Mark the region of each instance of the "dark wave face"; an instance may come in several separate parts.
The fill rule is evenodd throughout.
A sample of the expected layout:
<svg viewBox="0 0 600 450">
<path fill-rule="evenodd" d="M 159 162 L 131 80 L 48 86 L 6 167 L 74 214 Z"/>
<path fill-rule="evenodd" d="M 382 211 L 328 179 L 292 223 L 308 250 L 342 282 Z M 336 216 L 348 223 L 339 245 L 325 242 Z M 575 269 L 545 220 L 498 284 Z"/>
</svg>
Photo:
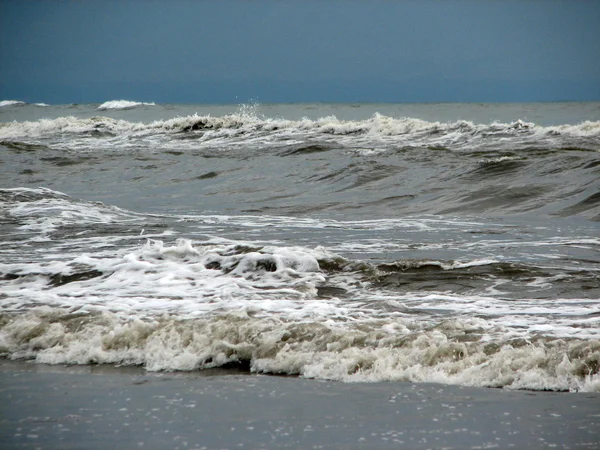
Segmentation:
<svg viewBox="0 0 600 450">
<path fill-rule="evenodd" d="M 5 103 L 0 112 L 0 235 L 0 354 L 10 358 L 31 358 L 40 362 L 78 364 L 101 363 L 143 365 L 150 370 L 192 370 L 237 364 L 256 372 L 290 374 L 348 381 L 405 380 L 530 389 L 599 390 L 600 382 L 600 108 L 596 104 L 522 105 L 522 110 L 542 121 L 520 120 L 516 105 L 266 105 L 267 116 L 250 107 L 227 112 L 225 107 L 199 107 L 201 114 L 190 114 L 190 106 L 117 101 L 94 105 L 41 106 Z M 390 114 L 394 111 L 418 112 L 421 118 Z M 493 113 L 508 120 L 487 120 Z M 558 120 L 574 116 L 585 120 Z"/>
</svg>

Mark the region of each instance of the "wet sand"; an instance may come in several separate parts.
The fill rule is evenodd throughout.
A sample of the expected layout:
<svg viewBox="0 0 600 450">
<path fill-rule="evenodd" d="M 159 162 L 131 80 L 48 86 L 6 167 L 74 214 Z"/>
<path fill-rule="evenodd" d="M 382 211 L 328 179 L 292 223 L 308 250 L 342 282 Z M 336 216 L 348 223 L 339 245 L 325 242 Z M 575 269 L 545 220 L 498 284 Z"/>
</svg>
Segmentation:
<svg viewBox="0 0 600 450">
<path fill-rule="evenodd" d="M 380 449 L 484 449 L 600 448 L 600 393 L 569 393 L 537 392 L 406 383 L 370 383 L 352 384 L 217 371 L 197 373 L 149 373 L 140 368 L 117 368 L 102 366 L 50 366 L 0 360 L 0 448 L 97 449 L 194 449 L 275 448 Z"/>
</svg>

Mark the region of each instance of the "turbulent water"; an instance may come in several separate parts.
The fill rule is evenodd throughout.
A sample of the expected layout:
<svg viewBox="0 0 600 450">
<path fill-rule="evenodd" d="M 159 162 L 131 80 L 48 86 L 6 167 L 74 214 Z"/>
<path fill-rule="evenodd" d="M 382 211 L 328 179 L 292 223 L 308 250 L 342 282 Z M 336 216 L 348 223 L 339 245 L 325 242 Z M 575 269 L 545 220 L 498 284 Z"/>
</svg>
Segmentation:
<svg viewBox="0 0 600 450">
<path fill-rule="evenodd" d="M 5 101 L 0 102 L 0 352 L 4 357 L 34 359 L 40 363 L 144 365 L 148 370 L 190 370 L 233 365 L 261 373 L 288 374 L 346 381 L 404 380 L 523 389 L 600 391 L 600 103 L 514 104 L 334 105 L 324 104 L 231 106 L 175 105 L 113 101 L 91 105 L 50 105 Z"/>
</svg>

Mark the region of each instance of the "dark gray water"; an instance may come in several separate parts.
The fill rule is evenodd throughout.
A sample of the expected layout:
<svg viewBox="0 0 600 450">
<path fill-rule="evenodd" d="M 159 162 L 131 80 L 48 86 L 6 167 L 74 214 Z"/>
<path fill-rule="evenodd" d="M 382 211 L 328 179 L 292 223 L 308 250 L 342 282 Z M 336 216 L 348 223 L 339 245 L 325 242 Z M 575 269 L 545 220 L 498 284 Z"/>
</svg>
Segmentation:
<svg viewBox="0 0 600 450">
<path fill-rule="evenodd" d="M 0 231 L 3 243 L 0 253 L 0 351 L 9 358 L 35 358 L 38 362 L 140 364 L 151 370 L 191 370 L 237 363 L 258 372 L 294 374 L 336 380 L 405 380 L 532 389 L 598 390 L 600 359 L 600 103 L 477 105 L 257 105 L 251 106 L 149 105 L 114 102 L 101 105 L 42 106 L 5 103 L 0 109 Z"/>
</svg>

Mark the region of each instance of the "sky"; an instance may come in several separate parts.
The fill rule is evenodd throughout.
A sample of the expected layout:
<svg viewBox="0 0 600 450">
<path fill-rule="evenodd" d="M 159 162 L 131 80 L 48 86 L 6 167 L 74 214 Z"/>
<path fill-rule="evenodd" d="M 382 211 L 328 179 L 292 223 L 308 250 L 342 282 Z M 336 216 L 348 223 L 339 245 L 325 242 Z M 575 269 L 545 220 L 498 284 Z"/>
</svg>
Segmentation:
<svg viewBox="0 0 600 450">
<path fill-rule="evenodd" d="M 88 103 L 119 99 L 165 103 L 320 102 L 516 102 L 539 101 L 600 101 L 600 1 L 518 0 L 421 0 L 417 1 L 349 0 L 205 0 L 0 0 L 0 99 L 52 103 Z"/>
</svg>

